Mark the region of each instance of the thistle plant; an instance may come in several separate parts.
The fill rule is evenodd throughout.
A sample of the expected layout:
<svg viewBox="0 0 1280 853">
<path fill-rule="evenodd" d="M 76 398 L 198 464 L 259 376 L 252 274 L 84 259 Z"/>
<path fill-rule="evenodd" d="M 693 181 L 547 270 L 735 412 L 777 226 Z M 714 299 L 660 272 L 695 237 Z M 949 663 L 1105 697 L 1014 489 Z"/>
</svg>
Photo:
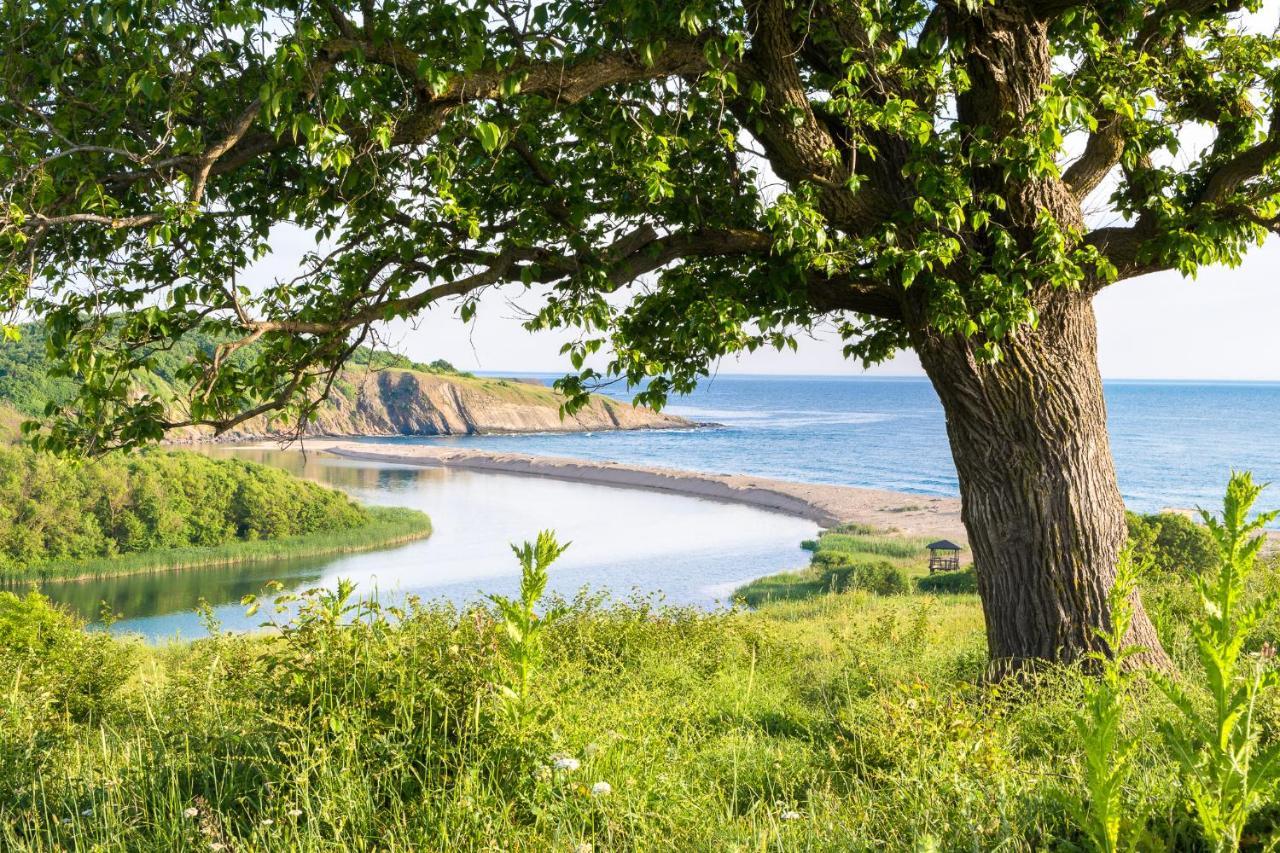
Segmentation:
<svg viewBox="0 0 1280 853">
<path fill-rule="evenodd" d="M 1225 496 L 1221 521 L 1203 510 L 1202 515 L 1219 551 L 1218 572 L 1192 578 L 1201 599 L 1203 613 L 1193 626 L 1194 644 L 1212 704 L 1205 709 L 1180 685 L 1164 677 L 1158 683 L 1178 710 L 1178 725 L 1164 724 L 1163 737 L 1180 764 L 1182 781 L 1206 841 L 1214 851 L 1236 850 L 1249 815 L 1270 801 L 1280 783 L 1280 743 L 1263 747 L 1255 712 L 1263 696 L 1280 686 L 1280 677 L 1268 653 L 1246 654 L 1243 646 L 1251 630 L 1280 599 L 1275 593 L 1253 603 L 1245 602 L 1246 586 L 1266 536 L 1260 530 L 1280 513 L 1261 513 L 1249 521 L 1249 513 L 1262 489 L 1248 473 L 1233 473 Z"/>
<path fill-rule="evenodd" d="M 1124 644 L 1132 622 L 1133 600 L 1138 581 L 1149 567 L 1149 563 L 1137 564 L 1130 548 L 1121 553 L 1114 584 L 1109 594 L 1111 621 L 1109 629 L 1096 631 L 1104 650 L 1089 653 L 1086 661 L 1097 668 L 1097 677 L 1086 683 L 1083 709 L 1072 716 L 1082 741 L 1084 764 L 1084 796 L 1079 800 L 1068 803 L 1075 818 L 1093 848 L 1106 853 L 1135 849 L 1142 836 L 1145 815 L 1135 813 L 1125 802 L 1125 789 L 1133 774 L 1138 741 L 1124 731 L 1123 720 L 1136 673 L 1124 665 L 1128 659 L 1145 651 L 1142 647 Z"/>
<path fill-rule="evenodd" d="M 506 683 L 498 684 L 498 693 L 504 712 L 520 731 L 536 714 L 533 698 L 533 681 L 543 656 L 542 635 L 546 628 L 564 614 L 564 608 L 552 608 L 539 616 L 536 609 L 545 591 L 548 580 L 548 568 L 568 547 L 570 543 L 559 544 L 551 530 L 544 530 L 539 533 L 535 542 L 511 546 L 521 565 L 520 593 L 517 600 L 495 594 L 487 596 L 497 609 L 503 621 L 503 630 L 500 647 L 509 667 Z"/>
</svg>

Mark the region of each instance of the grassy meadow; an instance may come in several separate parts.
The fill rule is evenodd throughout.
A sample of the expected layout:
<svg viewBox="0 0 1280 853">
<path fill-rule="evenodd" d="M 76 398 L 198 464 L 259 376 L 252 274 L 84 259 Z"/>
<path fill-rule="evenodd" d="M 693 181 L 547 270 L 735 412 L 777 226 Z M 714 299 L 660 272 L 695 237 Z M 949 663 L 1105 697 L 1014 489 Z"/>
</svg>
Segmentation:
<svg viewBox="0 0 1280 853">
<path fill-rule="evenodd" d="M 983 620 L 976 595 L 922 593 L 915 582 L 890 595 L 826 581 L 760 599 L 759 608 L 705 612 L 642 598 L 611 607 L 585 591 L 572 601 L 539 601 L 551 556 L 524 551 L 525 596 L 463 608 L 413 601 L 399 610 L 360 602 L 352 588 L 304 593 L 301 613 L 269 635 L 229 635 L 159 648 L 86 630 L 36 596 L 0 596 L 0 846 L 7 850 L 742 850 L 1106 850 L 1091 827 L 1108 807 L 1118 811 L 1116 834 L 1141 849 L 1226 850 L 1208 837 L 1192 805 L 1196 782 L 1161 729 L 1192 730 L 1157 679 L 1125 676 L 1097 680 L 1074 668 L 1049 669 L 1031 681 L 987 684 Z M 1216 699 L 1205 685 L 1196 643 L 1204 604 L 1195 581 L 1175 566 L 1149 568 L 1143 586 L 1190 713 L 1213 717 Z M 923 574 L 923 559 L 865 532 L 836 531 L 815 544 L 815 557 L 838 551 L 890 559 L 910 580 Z M 1275 608 L 1239 628 L 1242 672 L 1275 671 L 1266 645 L 1280 638 Z M 1245 850 L 1274 849 L 1280 824 L 1280 803 L 1270 795 L 1251 801 L 1239 845 Z M 1274 749 L 1280 737 L 1280 702 L 1275 690 L 1253 693 L 1248 715 L 1254 746 Z M 1239 574 L 1238 602 L 1264 602 L 1280 590 L 1280 568 L 1268 563 Z M 1099 792 L 1099 766 L 1125 769 L 1109 792 Z"/>
</svg>

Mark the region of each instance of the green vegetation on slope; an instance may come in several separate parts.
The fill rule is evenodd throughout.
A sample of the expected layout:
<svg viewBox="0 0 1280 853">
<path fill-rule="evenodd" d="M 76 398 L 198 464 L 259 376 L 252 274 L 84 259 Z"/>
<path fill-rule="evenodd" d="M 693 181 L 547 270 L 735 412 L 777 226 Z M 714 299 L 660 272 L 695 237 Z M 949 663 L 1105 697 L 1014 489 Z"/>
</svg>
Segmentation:
<svg viewBox="0 0 1280 853">
<path fill-rule="evenodd" d="M 398 507 L 363 506 L 366 520 L 354 528 L 326 529 L 265 539 L 235 540 L 216 545 L 167 547 L 107 557 L 50 561 L 21 574 L 7 573 L 6 578 L 71 579 L 139 574 L 151 572 L 233 565 L 284 558 L 317 557 L 380 549 L 427 537 L 432 531 L 430 518 L 420 511 Z"/>
<path fill-rule="evenodd" d="M 784 572 L 756 579 L 740 588 L 734 595 L 753 608 L 767 601 L 802 599 L 830 592 L 860 589 L 879 594 L 894 594 L 906 591 L 913 583 L 917 591 L 942 594 L 977 593 L 977 584 L 973 566 L 954 571 L 927 575 L 927 539 L 878 535 L 864 526 L 852 524 L 821 532 L 818 539 L 802 543 L 812 554 L 810 565 L 800 570 Z M 1214 542 L 1204 526 L 1181 514 L 1167 512 L 1152 515 L 1128 514 L 1129 540 L 1135 562 L 1163 572 L 1191 575 L 1201 574 L 1215 564 Z"/>
<path fill-rule="evenodd" d="M 18 341 L 0 341 L 0 404 L 7 404 L 29 418 L 41 416 L 49 403 L 64 403 L 72 398 L 77 388 L 76 379 L 55 375 L 46 353 L 47 336 L 41 324 L 27 324 L 20 327 Z M 151 357 L 151 370 L 139 378 L 146 383 L 145 390 L 166 401 L 179 397 L 179 372 L 198 351 L 211 353 L 218 341 L 209 335 L 191 332 L 169 348 L 157 348 Z M 375 369 L 400 369 L 477 381 L 471 374 L 459 371 L 443 359 L 424 364 L 393 353 L 361 347 L 352 356 L 350 363 L 353 367 Z M 244 350 L 232 357 L 243 361 L 249 357 Z M 348 375 L 344 387 L 353 388 Z"/>
<path fill-rule="evenodd" d="M 289 553 L 312 553 L 374 546 L 378 537 L 401 540 L 428 529 L 421 514 L 379 514 L 375 516 L 340 492 L 294 477 L 281 470 L 241 460 L 213 459 L 193 453 L 153 452 L 108 456 L 82 463 L 65 460 L 16 447 L 0 447 L 0 575 L 8 578 L 86 575 L 236 561 Z"/>
<path fill-rule="evenodd" d="M 356 605 L 347 586 L 337 593 L 308 593 L 301 613 L 274 636 L 223 635 L 161 650 L 88 632 L 38 598 L 0 595 L 0 845 L 6 849 L 201 850 L 419 849 L 594 850 L 989 850 L 1077 849 L 1087 843 L 1075 807 L 1084 788 L 1089 737 L 1074 724 L 1091 683 L 1076 669 L 1047 670 L 1032 683 L 983 685 L 987 657 L 977 596 L 874 595 L 858 590 L 763 604 L 759 610 L 708 613 L 636 600 L 607 610 L 592 596 L 540 605 L 548 624 L 522 655 L 499 610 L 411 604 L 403 614 Z M 1181 713 L 1147 683 L 1121 706 L 1123 730 L 1142 738 L 1119 802 L 1157 849 L 1206 849 L 1175 757 L 1160 745 L 1156 729 Z M 1186 576 L 1163 572 L 1147 599 L 1196 709 L 1211 714 L 1213 702 L 1195 679 L 1191 616 L 1178 605 L 1196 596 Z M 1280 808 L 1274 799 L 1251 817 L 1247 835 L 1260 849 L 1280 828 Z M 1253 709 L 1253 723 L 1271 745 L 1280 735 L 1280 706 L 1273 691 Z M 1251 654 L 1280 639 L 1280 616 L 1273 612 L 1242 636 Z M 1251 579 L 1250 602 L 1280 590 L 1280 573 L 1271 565 Z"/>
<path fill-rule="evenodd" d="M 821 532 L 818 539 L 802 543 L 812 554 L 810 565 L 804 569 L 775 574 L 752 581 L 736 591 L 735 597 L 753 608 L 765 602 L 803 599 L 826 593 L 837 593 L 856 589 L 882 595 L 900 594 L 909 591 L 912 579 L 923 575 L 927 561 L 926 539 L 898 537 L 875 533 L 862 525 L 846 525 Z"/>
</svg>

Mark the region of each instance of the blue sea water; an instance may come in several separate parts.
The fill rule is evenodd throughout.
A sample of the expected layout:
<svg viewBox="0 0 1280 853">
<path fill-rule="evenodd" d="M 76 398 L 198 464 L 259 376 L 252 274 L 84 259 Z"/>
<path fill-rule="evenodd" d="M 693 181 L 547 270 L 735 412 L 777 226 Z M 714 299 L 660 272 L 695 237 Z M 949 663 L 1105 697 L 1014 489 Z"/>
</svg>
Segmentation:
<svg viewBox="0 0 1280 853">
<path fill-rule="evenodd" d="M 941 495 L 958 495 L 958 483 L 947 440 L 942 406 L 927 379 L 733 376 L 710 379 L 689 396 L 672 400 L 667 410 L 692 419 L 723 424 L 721 428 L 691 431 L 659 431 L 399 439 L 405 441 L 597 459 Z M 1121 491 L 1130 508 L 1139 511 L 1217 506 L 1231 469 L 1252 470 L 1261 481 L 1280 481 L 1280 383 L 1110 381 L 1105 386 L 1111 439 Z M 1280 507 L 1280 484 L 1262 502 Z"/>
</svg>

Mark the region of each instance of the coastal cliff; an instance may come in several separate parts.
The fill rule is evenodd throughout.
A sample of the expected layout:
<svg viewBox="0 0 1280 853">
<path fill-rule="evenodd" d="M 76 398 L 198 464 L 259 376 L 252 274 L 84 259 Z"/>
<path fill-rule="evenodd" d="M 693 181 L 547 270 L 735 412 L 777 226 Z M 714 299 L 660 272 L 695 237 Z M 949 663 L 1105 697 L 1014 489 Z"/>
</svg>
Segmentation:
<svg viewBox="0 0 1280 853">
<path fill-rule="evenodd" d="M 551 388 L 531 381 L 421 372 L 412 369 L 386 368 L 345 372 L 305 434 L 315 436 L 453 435 L 689 428 L 695 425 L 685 419 L 597 396 L 583 409 L 562 419 L 559 410 L 564 398 Z M 221 436 L 221 440 L 240 440 L 273 436 L 262 418 Z"/>
</svg>

